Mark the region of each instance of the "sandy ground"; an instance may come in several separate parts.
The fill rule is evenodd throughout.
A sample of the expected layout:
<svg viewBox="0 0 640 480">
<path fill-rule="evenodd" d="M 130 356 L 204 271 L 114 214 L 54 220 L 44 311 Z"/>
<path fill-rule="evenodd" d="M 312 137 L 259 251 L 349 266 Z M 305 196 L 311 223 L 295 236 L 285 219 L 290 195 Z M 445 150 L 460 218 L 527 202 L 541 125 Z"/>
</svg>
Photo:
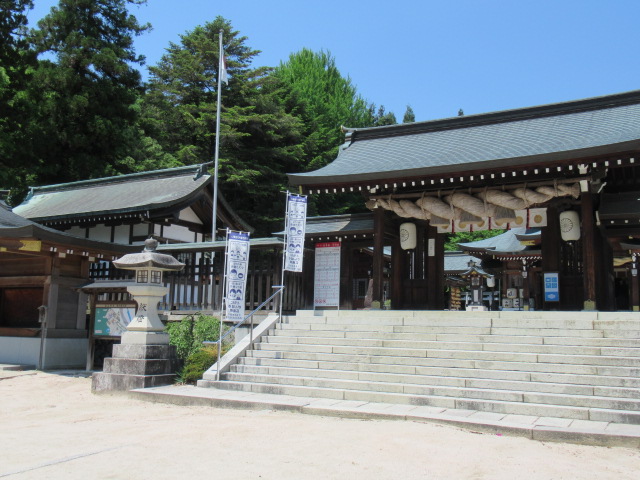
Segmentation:
<svg viewBox="0 0 640 480">
<path fill-rule="evenodd" d="M 152 404 L 115 395 L 93 395 L 90 391 L 90 378 L 38 372 L 0 372 L 0 478 L 19 479 L 338 479 L 617 479 L 640 479 L 640 451 L 623 448 L 607 448 L 536 442 L 521 438 L 468 432 L 451 427 L 400 421 L 367 421 L 314 416 L 274 411 L 250 411 Z"/>
</svg>

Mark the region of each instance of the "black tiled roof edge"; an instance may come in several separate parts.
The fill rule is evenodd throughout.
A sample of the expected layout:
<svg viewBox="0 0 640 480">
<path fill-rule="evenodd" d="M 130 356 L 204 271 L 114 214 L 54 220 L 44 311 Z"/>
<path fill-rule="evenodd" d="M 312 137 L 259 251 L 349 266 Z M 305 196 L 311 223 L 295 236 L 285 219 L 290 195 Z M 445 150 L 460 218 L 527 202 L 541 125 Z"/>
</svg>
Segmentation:
<svg viewBox="0 0 640 480">
<path fill-rule="evenodd" d="M 640 103 L 640 90 L 634 90 L 628 92 L 550 104 L 491 112 L 453 117 L 405 124 L 399 124 L 376 127 L 356 128 L 342 127 L 347 136 L 347 143 L 358 140 L 417 134 L 441 130 L 462 128 L 499 123 L 503 123 L 547 116 L 554 116 L 615 107 Z"/>
</svg>

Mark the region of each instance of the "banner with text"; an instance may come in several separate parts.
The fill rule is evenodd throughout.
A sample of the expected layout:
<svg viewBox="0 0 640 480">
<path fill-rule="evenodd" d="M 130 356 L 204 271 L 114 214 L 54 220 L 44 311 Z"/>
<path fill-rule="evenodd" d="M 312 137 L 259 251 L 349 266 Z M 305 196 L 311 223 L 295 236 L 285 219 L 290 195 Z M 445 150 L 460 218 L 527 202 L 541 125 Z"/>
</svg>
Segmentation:
<svg viewBox="0 0 640 480">
<path fill-rule="evenodd" d="M 285 239 L 286 244 L 285 271 L 302 272 L 307 208 L 307 196 L 302 196 L 288 194 L 287 205 L 287 213 Z"/>
<path fill-rule="evenodd" d="M 316 243 L 315 256 L 314 291 L 314 307 L 339 306 L 340 296 L 340 258 L 341 242 Z"/>
<path fill-rule="evenodd" d="M 249 233 L 243 232 L 229 232 L 227 237 L 226 277 L 225 306 L 226 304 L 226 319 L 236 321 L 240 321 L 244 319 L 245 305 L 245 296 L 250 246 L 249 239 Z"/>
</svg>

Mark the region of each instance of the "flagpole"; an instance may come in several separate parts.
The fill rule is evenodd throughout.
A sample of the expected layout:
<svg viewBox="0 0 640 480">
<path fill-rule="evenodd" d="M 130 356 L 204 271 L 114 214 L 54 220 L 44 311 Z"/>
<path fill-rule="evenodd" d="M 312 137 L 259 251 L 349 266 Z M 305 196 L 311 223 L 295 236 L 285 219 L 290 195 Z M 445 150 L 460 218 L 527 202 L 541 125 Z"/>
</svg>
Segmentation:
<svg viewBox="0 0 640 480">
<path fill-rule="evenodd" d="M 218 71 L 217 94 L 216 132 L 215 137 L 214 168 L 213 202 L 212 223 L 212 242 L 216 241 L 217 219 L 218 182 L 219 150 L 220 127 L 221 105 L 221 87 L 222 83 L 223 57 L 223 31 L 222 28 L 219 32 L 219 66 Z"/>
</svg>

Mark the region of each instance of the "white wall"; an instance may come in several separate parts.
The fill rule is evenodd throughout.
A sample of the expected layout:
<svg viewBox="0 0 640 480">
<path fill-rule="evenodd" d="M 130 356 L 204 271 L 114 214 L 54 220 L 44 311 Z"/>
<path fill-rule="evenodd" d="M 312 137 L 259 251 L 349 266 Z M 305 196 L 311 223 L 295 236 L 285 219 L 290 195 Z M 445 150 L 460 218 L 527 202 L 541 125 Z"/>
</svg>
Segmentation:
<svg viewBox="0 0 640 480">
<path fill-rule="evenodd" d="M 203 223 L 200 219 L 193 211 L 190 207 L 188 207 L 180 212 L 179 215 L 179 219 L 182 220 L 202 225 Z"/>
<path fill-rule="evenodd" d="M 86 228 L 77 226 L 74 226 L 65 232 L 78 237 L 84 238 L 86 234 Z"/>
<path fill-rule="evenodd" d="M 44 368 L 49 370 L 54 369 L 73 368 L 86 369 L 88 339 L 84 338 L 76 339 L 50 338 L 46 340 Z M 37 366 L 40 353 L 40 337 L 0 337 L 0 363 Z"/>
<path fill-rule="evenodd" d="M 191 231 L 186 227 L 178 225 L 173 225 L 169 226 L 165 226 L 163 230 L 163 234 L 164 238 L 165 238 L 182 242 L 186 242 L 190 243 L 195 241 L 195 232 Z"/>
<path fill-rule="evenodd" d="M 111 242 L 111 227 L 108 227 L 103 224 L 99 224 L 89 230 L 89 239 L 94 240 L 107 242 Z"/>
<path fill-rule="evenodd" d="M 114 243 L 129 244 L 129 239 L 130 225 L 119 225 L 115 227 L 114 238 Z"/>
</svg>

